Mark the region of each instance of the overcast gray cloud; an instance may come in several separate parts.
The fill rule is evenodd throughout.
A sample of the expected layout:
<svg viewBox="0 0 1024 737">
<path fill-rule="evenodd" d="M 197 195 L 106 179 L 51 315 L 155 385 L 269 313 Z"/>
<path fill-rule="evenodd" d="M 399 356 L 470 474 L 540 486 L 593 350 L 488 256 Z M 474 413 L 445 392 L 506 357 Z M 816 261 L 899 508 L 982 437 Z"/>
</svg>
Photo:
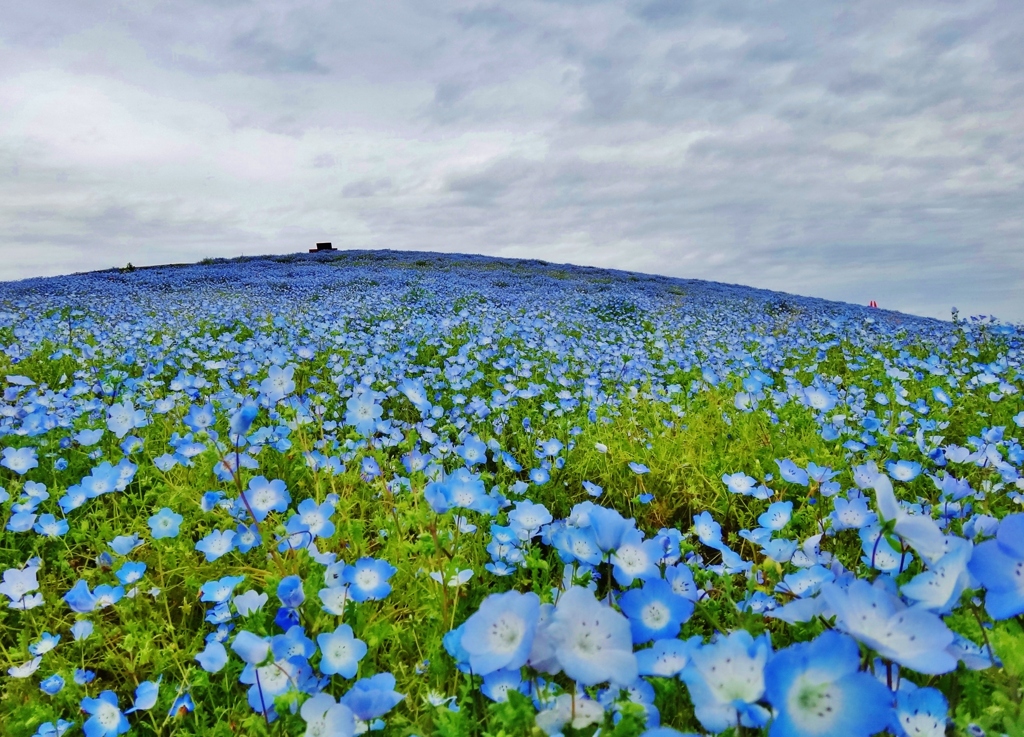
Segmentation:
<svg viewBox="0 0 1024 737">
<path fill-rule="evenodd" d="M 957 2 L 686 0 L 461 2 L 249 2 L 242 0 L 110 3 L 52 1 L 5 8 L 0 41 L 0 278 L 251 254 L 294 252 L 326 239 L 343 248 L 388 248 L 482 253 L 594 265 L 732 282 L 948 318 L 950 307 L 1024 322 L 1024 7 L 1014 0 Z"/>
</svg>

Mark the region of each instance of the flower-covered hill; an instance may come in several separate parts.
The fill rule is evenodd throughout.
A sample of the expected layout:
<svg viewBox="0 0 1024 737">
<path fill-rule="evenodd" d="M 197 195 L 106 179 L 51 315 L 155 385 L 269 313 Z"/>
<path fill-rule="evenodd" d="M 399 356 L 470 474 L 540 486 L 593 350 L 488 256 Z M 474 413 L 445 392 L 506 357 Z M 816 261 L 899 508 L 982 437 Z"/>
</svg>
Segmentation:
<svg viewBox="0 0 1024 737">
<path fill-rule="evenodd" d="M 1022 330 L 983 319 L 947 322 L 715 283 L 485 257 L 384 251 L 298 255 L 119 270 L 0 284 L 0 601 L 0 722 L 4 734 L 351 734 L 378 729 L 387 734 L 657 734 L 762 730 L 774 734 L 944 734 L 946 727 L 1017 733 L 1024 662 L 1024 556 Z"/>
</svg>

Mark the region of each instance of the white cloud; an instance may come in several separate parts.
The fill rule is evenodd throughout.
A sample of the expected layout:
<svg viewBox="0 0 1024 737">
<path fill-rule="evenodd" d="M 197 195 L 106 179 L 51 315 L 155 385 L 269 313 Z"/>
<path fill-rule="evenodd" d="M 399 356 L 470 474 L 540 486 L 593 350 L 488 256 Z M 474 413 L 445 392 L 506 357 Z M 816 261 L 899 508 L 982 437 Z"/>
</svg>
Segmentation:
<svg viewBox="0 0 1024 737">
<path fill-rule="evenodd" d="M 785 5 L 729 0 L 703 9 L 664 0 L 613 2 L 430 3 L 184 2 L 94 13 L 69 0 L 43 10 L 26 3 L 12 9 L 0 31 L 0 278 L 217 256 L 298 251 L 326 238 L 339 246 L 492 253 L 720 280 L 945 316 L 950 306 L 1024 321 L 1017 284 L 1024 283 L 1024 163 L 1024 54 L 1013 36 L 1024 9 L 1000 3 L 868 2 L 842 6 L 811 1 Z"/>
</svg>

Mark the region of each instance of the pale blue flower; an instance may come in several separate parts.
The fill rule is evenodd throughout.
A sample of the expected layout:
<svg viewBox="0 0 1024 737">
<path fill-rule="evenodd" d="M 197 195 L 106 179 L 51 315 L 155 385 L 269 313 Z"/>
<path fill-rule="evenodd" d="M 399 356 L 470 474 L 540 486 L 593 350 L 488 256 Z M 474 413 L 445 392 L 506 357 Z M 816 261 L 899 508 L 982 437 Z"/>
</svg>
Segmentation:
<svg viewBox="0 0 1024 737">
<path fill-rule="evenodd" d="M 826 631 L 813 641 L 793 645 L 775 654 L 765 668 L 766 697 L 777 711 L 768 737 L 866 737 L 884 729 L 888 722 L 892 699 L 892 693 L 873 676 L 859 671 L 860 651 L 853 638 L 831 631 Z"/>
<path fill-rule="evenodd" d="M 764 668 L 771 652 L 767 634 L 754 639 L 746 630 L 736 630 L 712 643 L 691 652 L 690 660 L 679 676 L 687 685 L 697 718 L 705 728 L 713 732 L 720 732 L 740 724 L 750 727 L 762 727 L 767 721 L 770 713 L 758 704 L 765 692 Z"/>
<path fill-rule="evenodd" d="M 557 662 L 568 677 L 584 685 L 594 685 L 605 682 L 624 687 L 632 683 L 638 675 L 638 666 L 634 652 L 630 625 L 625 616 L 598 601 L 590 590 L 574 585 L 561 595 L 552 615 L 548 630 Z"/>
<path fill-rule="evenodd" d="M 205 671 L 212 673 L 216 673 L 223 669 L 228 659 L 227 651 L 221 642 L 214 640 L 207 643 L 205 649 L 196 655 L 195 659 Z"/>
<path fill-rule="evenodd" d="M 363 641 L 355 638 L 352 629 L 349 625 L 341 624 L 333 632 L 319 634 L 316 639 L 322 653 L 322 657 L 319 668 L 326 675 L 338 674 L 346 678 L 354 677 L 358 669 L 359 661 L 366 655 L 367 647 Z"/>
<path fill-rule="evenodd" d="M 524 594 L 514 590 L 499 594 L 492 594 L 485 598 L 478 609 L 465 623 L 462 630 L 461 645 L 467 654 L 469 662 L 475 674 L 484 675 L 500 669 L 515 669 L 525 664 L 530 653 L 539 614 L 540 601 L 537 595 L 531 592 Z"/>
</svg>

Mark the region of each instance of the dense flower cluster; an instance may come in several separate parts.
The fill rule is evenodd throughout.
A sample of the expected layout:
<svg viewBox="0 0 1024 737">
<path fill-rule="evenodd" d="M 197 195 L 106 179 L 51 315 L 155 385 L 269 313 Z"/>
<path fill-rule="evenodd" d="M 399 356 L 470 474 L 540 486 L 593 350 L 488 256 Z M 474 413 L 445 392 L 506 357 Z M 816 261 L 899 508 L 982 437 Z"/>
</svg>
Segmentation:
<svg viewBox="0 0 1024 737">
<path fill-rule="evenodd" d="M 0 285 L 0 511 L 2 515 L 0 646 L 8 659 L 0 719 L 27 734 L 59 735 L 79 727 L 89 737 L 124 734 L 158 708 L 163 722 L 192 719 L 199 734 L 219 719 L 277 722 L 305 735 L 350 735 L 388 727 L 419 732 L 527 712 L 550 735 L 617 724 L 654 737 L 689 730 L 765 729 L 769 735 L 942 735 L 952 719 L 950 675 L 978 678 L 1002 668 L 988 635 L 1024 613 L 1023 337 L 1019 329 L 984 320 L 951 324 L 713 284 L 466 257 L 344 253 L 94 274 Z"/>
</svg>

